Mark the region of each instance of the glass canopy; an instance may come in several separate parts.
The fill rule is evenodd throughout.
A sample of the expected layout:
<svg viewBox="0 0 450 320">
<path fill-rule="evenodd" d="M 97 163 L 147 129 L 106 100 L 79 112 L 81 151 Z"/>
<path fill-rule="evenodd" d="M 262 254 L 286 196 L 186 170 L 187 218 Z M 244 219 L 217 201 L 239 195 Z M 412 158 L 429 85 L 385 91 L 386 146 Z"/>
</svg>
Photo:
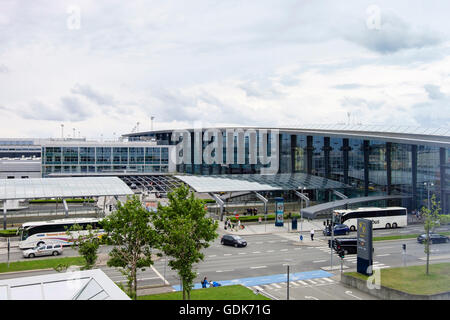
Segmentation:
<svg viewBox="0 0 450 320">
<path fill-rule="evenodd" d="M 197 192 L 206 193 L 213 192 L 231 192 L 254 191 L 288 190 L 309 189 L 337 189 L 348 188 L 350 186 L 340 182 L 312 175 L 300 173 L 293 173 L 291 174 L 279 174 L 271 175 L 249 174 L 238 174 L 202 176 L 184 175 L 180 175 L 174 176 L 190 186 Z"/>
<path fill-rule="evenodd" d="M 0 179 L 0 200 L 22 199 L 57 198 L 82 197 L 105 196 L 132 195 L 133 191 L 118 177 L 73 177 L 69 178 L 44 178 L 22 179 Z"/>
</svg>

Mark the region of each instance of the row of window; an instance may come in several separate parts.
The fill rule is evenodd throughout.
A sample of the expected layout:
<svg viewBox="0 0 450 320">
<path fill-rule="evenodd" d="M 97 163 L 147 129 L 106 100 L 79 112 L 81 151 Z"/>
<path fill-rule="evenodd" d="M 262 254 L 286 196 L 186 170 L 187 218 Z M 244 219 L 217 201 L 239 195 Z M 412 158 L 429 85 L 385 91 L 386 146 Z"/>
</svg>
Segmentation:
<svg viewBox="0 0 450 320">
<path fill-rule="evenodd" d="M 44 153 L 43 164 L 50 164 L 112 164 L 168 164 L 169 156 L 168 148 L 148 147 L 149 148 L 127 147 L 61 147 L 45 147 L 43 153 Z"/>
</svg>

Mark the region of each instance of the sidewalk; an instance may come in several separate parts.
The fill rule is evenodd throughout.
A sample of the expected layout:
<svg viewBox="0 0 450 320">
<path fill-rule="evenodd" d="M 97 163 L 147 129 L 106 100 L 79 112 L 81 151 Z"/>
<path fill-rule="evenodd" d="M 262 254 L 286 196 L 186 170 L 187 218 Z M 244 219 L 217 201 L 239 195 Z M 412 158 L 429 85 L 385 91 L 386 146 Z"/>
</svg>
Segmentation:
<svg viewBox="0 0 450 320">
<path fill-rule="evenodd" d="M 298 220 L 297 226 L 297 230 L 291 230 L 291 221 L 285 221 L 282 227 L 275 226 L 275 221 L 268 221 L 266 224 L 263 220 L 260 224 L 258 223 L 244 223 L 245 228 L 237 230 L 237 224 L 235 224 L 235 229 L 231 231 L 228 227 L 227 230 L 224 229 L 225 219 L 224 217 L 224 221 L 219 221 L 219 232 L 223 234 L 253 235 L 262 234 L 284 233 L 289 234 L 294 234 L 299 235 L 301 229 L 304 238 L 308 237 L 312 228 L 315 232 L 315 236 L 322 232 L 323 227 L 323 223 L 321 220 L 313 221 L 309 221 L 305 220 L 301 224 Z"/>
</svg>

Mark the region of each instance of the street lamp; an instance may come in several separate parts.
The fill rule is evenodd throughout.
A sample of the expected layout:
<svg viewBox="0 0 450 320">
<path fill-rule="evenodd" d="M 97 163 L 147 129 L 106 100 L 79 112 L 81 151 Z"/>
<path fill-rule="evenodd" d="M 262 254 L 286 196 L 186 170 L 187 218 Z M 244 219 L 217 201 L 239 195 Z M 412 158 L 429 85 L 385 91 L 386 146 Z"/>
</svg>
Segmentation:
<svg viewBox="0 0 450 320">
<path fill-rule="evenodd" d="M 428 200 L 427 205 L 429 211 L 430 209 L 430 186 L 433 187 L 434 185 L 434 183 L 432 182 L 424 182 L 424 186 L 428 187 L 427 188 L 427 192 Z"/>
</svg>

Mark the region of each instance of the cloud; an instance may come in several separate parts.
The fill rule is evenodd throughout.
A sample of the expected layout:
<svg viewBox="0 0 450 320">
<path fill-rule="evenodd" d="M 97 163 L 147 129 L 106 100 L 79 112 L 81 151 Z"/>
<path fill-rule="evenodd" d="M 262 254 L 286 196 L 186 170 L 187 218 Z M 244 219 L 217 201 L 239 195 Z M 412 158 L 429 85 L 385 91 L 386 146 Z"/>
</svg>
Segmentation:
<svg viewBox="0 0 450 320">
<path fill-rule="evenodd" d="M 103 106 L 112 106 L 116 104 L 113 97 L 110 95 L 100 93 L 92 88 L 92 87 L 88 85 L 84 85 L 76 84 L 74 88 L 71 89 L 71 93 L 81 95 L 85 97 L 91 101 L 99 105 Z"/>
<path fill-rule="evenodd" d="M 354 83 L 347 83 L 349 84 L 335 85 L 333 88 L 337 89 L 342 90 L 357 89 L 362 87 L 362 85 Z"/>
<path fill-rule="evenodd" d="M 414 48 L 419 49 L 425 47 L 437 45 L 442 42 L 441 36 L 438 35 L 436 31 L 433 31 L 422 26 L 416 26 L 409 24 L 396 15 L 391 11 L 382 11 L 380 14 L 380 25 L 369 28 L 364 21 L 359 20 L 352 29 L 347 26 L 343 33 L 345 39 L 360 45 L 372 51 L 383 54 L 387 54 L 394 53 L 401 50 Z"/>
<path fill-rule="evenodd" d="M 79 99 L 75 97 L 66 96 L 61 98 L 59 103 L 55 104 L 49 104 L 38 101 L 34 101 L 30 103 L 24 108 L 21 111 L 21 115 L 24 119 L 37 120 L 60 121 L 82 121 L 87 119 L 93 115 L 93 110 L 89 110 L 81 103 Z"/>
<path fill-rule="evenodd" d="M 424 88 L 428 94 L 429 98 L 433 100 L 441 100 L 446 99 L 446 95 L 444 94 L 440 91 L 440 87 L 435 85 L 429 84 L 428 84 L 424 86 Z"/>
<path fill-rule="evenodd" d="M 0 73 L 9 73 L 10 71 L 8 67 L 3 64 L 0 64 Z"/>
</svg>

